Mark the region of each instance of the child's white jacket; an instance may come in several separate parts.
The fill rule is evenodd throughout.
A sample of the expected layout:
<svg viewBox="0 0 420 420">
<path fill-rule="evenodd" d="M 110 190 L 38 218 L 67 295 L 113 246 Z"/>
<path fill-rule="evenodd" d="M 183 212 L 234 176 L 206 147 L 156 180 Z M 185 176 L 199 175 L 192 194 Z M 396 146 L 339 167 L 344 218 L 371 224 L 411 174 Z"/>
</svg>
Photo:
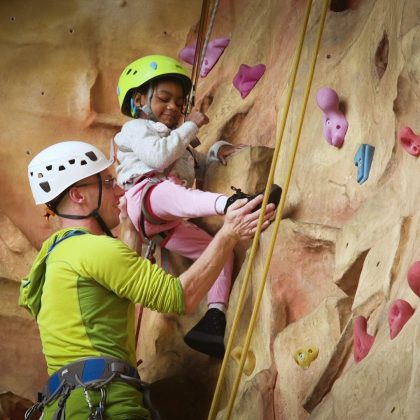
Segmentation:
<svg viewBox="0 0 420 420">
<path fill-rule="evenodd" d="M 217 142 L 210 148 L 207 156 L 188 146 L 196 136 L 199 129 L 195 123 L 187 121 L 178 128 L 173 130 L 168 129 L 164 124 L 141 119 L 133 119 L 124 124 L 120 132 L 116 134 L 114 140 L 118 148 L 117 153 L 118 164 L 117 169 L 118 183 L 128 188 L 134 185 L 138 178 L 152 172 L 163 172 L 170 167 L 168 176 L 174 176 L 183 182 L 186 187 L 192 187 L 195 179 L 203 179 L 208 161 L 218 160 L 217 155 L 219 148 L 229 142 L 221 141 Z"/>
</svg>

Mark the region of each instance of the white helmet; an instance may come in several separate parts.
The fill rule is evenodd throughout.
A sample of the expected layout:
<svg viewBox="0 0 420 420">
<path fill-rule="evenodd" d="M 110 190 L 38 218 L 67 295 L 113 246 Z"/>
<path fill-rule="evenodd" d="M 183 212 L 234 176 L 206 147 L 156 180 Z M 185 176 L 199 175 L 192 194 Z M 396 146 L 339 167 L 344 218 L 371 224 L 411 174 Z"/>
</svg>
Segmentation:
<svg viewBox="0 0 420 420">
<path fill-rule="evenodd" d="M 113 149 L 111 146 L 111 158 L 107 159 L 105 155 L 96 147 L 84 142 L 78 141 L 65 141 L 53 145 L 43 150 L 32 159 L 28 166 L 28 176 L 33 196 L 36 204 L 40 204 L 47 203 L 57 197 L 70 186 L 80 180 L 100 172 L 109 167 L 114 163 Z"/>
</svg>

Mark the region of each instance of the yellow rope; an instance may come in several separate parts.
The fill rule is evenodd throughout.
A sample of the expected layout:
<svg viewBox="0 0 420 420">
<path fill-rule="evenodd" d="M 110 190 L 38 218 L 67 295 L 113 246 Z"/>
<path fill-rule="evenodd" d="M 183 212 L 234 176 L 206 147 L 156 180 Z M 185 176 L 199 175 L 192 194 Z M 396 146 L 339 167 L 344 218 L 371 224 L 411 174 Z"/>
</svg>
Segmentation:
<svg viewBox="0 0 420 420">
<path fill-rule="evenodd" d="M 271 237 L 270 244 L 265 263 L 263 277 L 257 295 L 250 322 L 243 347 L 239 368 L 235 380 L 232 393 L 229 400 L 226 416 L 226 420 L 230 419 L 237 393 L 244 365 L 255 325 L 256 320 L 261 302 L 266 280 L 270 265 L 275 243 L 282 217 L 285 200 L 289 186 L 293 168 L 304 120 L 308 99 L 312 84 L 317 58 L 319 52 L 321 39 L 324 27 L 329 4 L 329 0 L 324 0 L 324 6 L 319 27 L 315 49 L 312 59 L 310 71 L 308 78 L 304 96 L 303 104 L 299 119 L 298 131 L 294 140 L 294 146 L 291 158 L 287 172 L 287 175 L 278 211 L 277 212 L 274 227 L 274 231 Z"/>
<path fill-rule="evenodd" d="M 312 5 L 312 0 L 308 0 L 307 6 L 297 49 L 295 54 L 284 107 L 279 130 L 277 137 L 268 179 L 263 201 L 261 215 L 258 222 L 257 229 L 252 245 L 246 269 L 242 286 L 238 300 L 237 306 L 227 344 L 225 353 L 209 413 L 208 420 L 214 420 L 216 416 L 227 364 L 232 347 L 233 341 L 242 311 L 243 306 L 253 264 L 261 232 L 263 217 L 268 200 L 273 180 L 281 145 L 291 101 L 292 93 L 294 88 L 305 37 L 310 13 Z M 282 197 L 286 194 L 283 192 Z"/>
</svg>

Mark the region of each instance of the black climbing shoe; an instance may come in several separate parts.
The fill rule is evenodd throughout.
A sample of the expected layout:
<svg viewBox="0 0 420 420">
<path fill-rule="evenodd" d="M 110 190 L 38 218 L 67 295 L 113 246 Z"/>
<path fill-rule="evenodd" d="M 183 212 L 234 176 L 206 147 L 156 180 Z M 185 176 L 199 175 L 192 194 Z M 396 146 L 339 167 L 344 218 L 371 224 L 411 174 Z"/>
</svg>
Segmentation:
<svg viewBox="0 0 420 420">
<path fill-rule="evenodd" d="M 185 335 L 184 340 L 187 345 L 193 349 L 200 352 L 219 359 L 223 358 L 225 351 L 224 342 L 224 338 L 226 323 L 226 318 L 223 312 L 216 308 L 210 308 L 199 322 Z"/>
<path fill-rule="evenodd" d="M 231 189 L 235 191 L 233 195 L 229 197 L 227 201 L 224 209 L 224 213 L 226 214 L 228 207 L 236 201 L 240 199 L 247 198 L 249 201 L 261 194 L 264 194 L 264 191 L 254 195 L 250 195 L 242 192 L 241 190 L 231 186 Z M 271 188 L 269 199 L 267 204 L 273 203 L 277 207 L 280 201 L 281 196 L 282 192 L 282 188 L 276 184 L 273 184 Z M 261 208 L 261 204 L 255 207 L 253 211 L 256 211 Z"/>
</svg>

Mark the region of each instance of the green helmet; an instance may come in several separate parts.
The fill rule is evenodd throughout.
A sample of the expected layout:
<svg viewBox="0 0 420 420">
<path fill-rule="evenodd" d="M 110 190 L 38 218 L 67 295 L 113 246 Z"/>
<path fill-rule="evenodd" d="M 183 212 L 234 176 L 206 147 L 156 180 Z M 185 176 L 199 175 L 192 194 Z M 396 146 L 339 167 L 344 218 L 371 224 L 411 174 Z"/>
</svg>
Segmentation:
<svg viewBox="0 0 420 420">
<path fill-rule="evenodd" d="M 117 94 L 121 111 L 124 115 L 131 116 L 131 107 L 130 102 L 132 94 L 132 89 L 139 88 L 149 82 L 163 76 L 174 76 L 181 82 L 185 96 L 191 91 L 192 83 L 187 71 L 178 61 L 170 57 L 161 55 L 149 55 L 136 60 L 128 65 L 123 71 L 120 76 L 117 88 Z"/>
</svg>

